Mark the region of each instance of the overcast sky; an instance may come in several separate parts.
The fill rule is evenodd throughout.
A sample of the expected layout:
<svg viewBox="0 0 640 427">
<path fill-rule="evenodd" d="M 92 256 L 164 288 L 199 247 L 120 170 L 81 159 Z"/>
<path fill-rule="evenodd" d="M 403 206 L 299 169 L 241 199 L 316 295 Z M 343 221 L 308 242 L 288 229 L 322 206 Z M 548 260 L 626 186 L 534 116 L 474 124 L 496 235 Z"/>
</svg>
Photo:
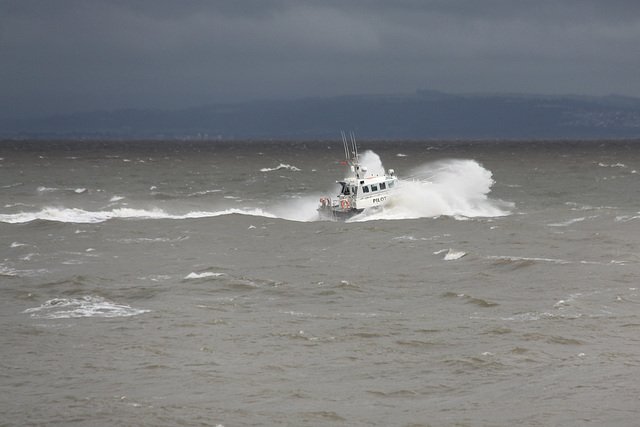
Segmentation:
<svg viewBox="0 0 640 427">
<path fill-rule="evenodd" d="M 421 88 L 456 93 L 483 92 L 509 92 L 599 95 L 616 94 L 640 97 L 640 0 L 392 0 L 222 0 L 218 1 L 160 0 L 0 0 L 0 118 L 103 109 L 134 108 L 176 109 L 212 103 L 371 93 L 412 93 Z"/>
</svg>

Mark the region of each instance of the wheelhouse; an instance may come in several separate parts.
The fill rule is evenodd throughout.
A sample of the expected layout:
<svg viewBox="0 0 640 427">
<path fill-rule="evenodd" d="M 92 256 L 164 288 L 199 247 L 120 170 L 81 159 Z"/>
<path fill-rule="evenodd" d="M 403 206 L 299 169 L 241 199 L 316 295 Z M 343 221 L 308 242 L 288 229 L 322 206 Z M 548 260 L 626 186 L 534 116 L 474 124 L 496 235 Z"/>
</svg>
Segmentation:
<svg viewBox="0 0 640 427">
<path fill-rule="evenodd" d="M 397 187 L 398 180 L 392 169 L 382 175 L 369 173 L 366 167 L 360 164 L 354 136 L 351 133 L 351 141 L 350 145 L 343 132 L 343 141 L 347 162 L 350 166 L 353 175 L 337 182 L 340 186 L 340 191 L 335 199 L 325 198 L 320 198 L 319 212 L 328 216 L 345 218 L 363 211 L 364 209 L 382 207 L 390 201 L 392 194 Z"/>
</svg>

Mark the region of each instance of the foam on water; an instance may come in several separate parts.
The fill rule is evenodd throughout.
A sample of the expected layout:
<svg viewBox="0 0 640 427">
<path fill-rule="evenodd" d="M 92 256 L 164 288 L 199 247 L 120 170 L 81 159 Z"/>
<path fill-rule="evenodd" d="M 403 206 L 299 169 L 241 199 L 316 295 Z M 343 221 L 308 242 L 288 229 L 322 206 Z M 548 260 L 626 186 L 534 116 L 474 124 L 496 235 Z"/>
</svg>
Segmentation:
<svg viewBox="0 0 640 427">
<path fill-rule="evenodd" d="M 4 276 L 9 277 L 33 277 L 42 276 L 50 272 L 46 269 L 40 269 L 20 270 L 0 264 L 0 277 Z M 24 259 L 27 261 L 29 259 Z"/>
<path fill-rule="evenodd" d="M 198 279 L 216 277 L 224 276 L 224 273 L 207 272 L 199 273 L 192 272 L 185 277 L 185 279 Z"/>
<path fill-rule="evenodd" d="M 443 259 L 446 261 L 458 260 L 466 255 L 466 252 L 454 250 L 455 249 L 449 249 L 446 253 Z"/>
<path fill-rule="evenodd" d="M 229 209 L 218 211 L 194 211 L 179 215 L 175 214 L 171 214 L 159 208 L 149 209 L 120 208 L 104 211 L 89 211 L 77 208 L 60 208 L 46 207 L 39 211 L 35 212 L 23 212 L 15 214 L 0 214 L 0 222 L 15 224 L 31 222 L 37 220 L 42 220 L 67 223 L 98 223 L 113 219 L 192 219 L 214 217 L 225 215 L 237 214 L 275 218 L 275 216 L 260 209 Z"/>
<path fill-rule="evenodd" d="M 495 217 L 508 215 L 512 204 L 489 199 L 488 195 L 494 183 L 491 172 L 484 168 L 478 163 L 472 160 L 450 160 L 436 163 L 427 164 L 413 172 L 420 179 L 406 180 L 400 180 L 400 185 L 390 204 L 383 209 L 369 213 L 366 212 L 354 218 L 355 222 L 377 219 L 405 219 L 429 217 L 449 216 L 461 219 L 480 217 Z"/>
<path fill-rule="evenodd" d="M 538 263 L 538 262 L 542 263 L 565 264 L 571 264 L 571 262 L 566 260 L 560 259 L 549 258 L 537 257 L 530 257 L 508 256 L 488 256 L 487 259 L 496 261 L 501 262 L 526 263 Z"/>
<path fill-rule="evenodd" d="M 394 220 L 446 216 L 462 219 L 478 217 L 494 217 L 508 215 L 512 204 L 489 199 L 488 195 L 494 182 L 491 172 L 472 160 L 451 160 L 426 164 L 412 172 L 415 179 L 401 179 L 392 201 L 382 209 L 366 211 L 349 221 Z M 288 200 L 265 208 L 246 207 L 241 209 L 236 208 L 217 210 L 205 209 L 182 213 L 174 213 L 158 207 L 154 208 L 138 209 L 130 207 L 119 207 L 111 209 L 92 211 L 86 209 L 48 206 L 36 211 L 7 214 L 0 214 L 0 222 L 15 224 L 41 220 L 69 223 L 98 223 L 114 219 L 190 219 L 214 217 L 233 214 L 282 219 L 301 222 L 310 222 L 319 220 L 317 209 L 321 194 Z M 371 151 L 365 151 L 360 158 L 360 163 L 367 168 L 367 176 L 384 175 L 385 169 L 379 156 Z M 282 169 L 300 171 L 297 167 L 286 164 L 281 164 L 275 168 L 262 168 L 262 173 Z M 122 196 L 115 196 L 109 201 L 114 202 L 122 201 Z M 42 187 L 38 190 L 44 192 L 56 190 Z M 224 198 L 238 198 L 226 194 Z"/>
<path fill-rule="evenodd" d="M 31 317 L 45 319 L 81 318 L 82 317 L 102 317 L 106 318 L 121 317 L 128 317 L 148 312 L 150 310 L 145 310 L 135 309 L 129 306 L 115 303 L 98 296 L 86 296 L 81 298 L 71 299 L 57 298 L 46 301 L 45 303 L 38 307 L 27 309 L 23 312 L 31 315 Z"/>
<path fill-rule="evenodd" d="M 316 196 L 307 196 L 297 199 L 289 200 L 271 208 L 270 209 L 273 213 L 275 217 L 287 220 L 301 222 L 310 222 L 318 220 L 319 216 L 317 210 L 319 203 L 320 195 Z"/>
<path fill-rule="evenodd" d="M 168 151 L 160 141 L 144 151 L 114 141 L 117 148 L 88 151 L 93 143 L 81 141 L 82 150 L 59 152 L 45 163 L 32 160 L 40 151 L 25 144 L 24 154 L 7 149 L 4 184 L 25 180 L 21 187 L 2 190 L 0 213 L 23 222 L 20 211 L 42 217 L 46 208 L 56 221 L 91 219 L 102 223 L 80 224 L 40 220 L 24 224 L 1 223 L 0 266 L 3 381 L 12 391 L 0 397 L 2 417 L 17 425 L 50 424 L 198 424 L 207 419 L 211 424 L 416 425 L 428 417 L 432 424 L 514 425 L 519 424 L 564 425 L 580 421 L 618 425 L 637 424 L 637 382 L 631 373 L 637 365 L 640 292 L 638 176 L 629 172 L 640 167 L 640 145 L 596 142 L 567 143 L 511 142 L 375 143 L 386 167 L 395 168 L 403 182 L 421 184 L 429 197 L 421 207 L 414 196 L 380 211 L 381 217 L 420 215 L 422 219 L 355 223 L 297 222 L 315 216 L 320 196 L 336 198 L 340 187 L 334 183 L 350 173 L 333 159 L 336 145 L 311 144 L 293 155 L 288 143 L 264 144 L 266 155 L 255 158 L 261 143 L 200 143 L 191 151 L 187 141 Z M 461 221 L 492 207 L 514 212 L 506 217 Z M 302 167 L 302 171 L 259 172 L 282 163 Z M 601 169 L 596 163 L 627 164 L 628 168 Z M 136 166 L 136 156 L 155 156 L 144 167 Z M 434 162 L 452 155 L 477 161 Z M 59 159 L 67 154 L 82 157 L 72 165 Z M 152 185 L 170 197 L 160 199 L 148 190 Z M 132 159 L 130 164 L 107 156 L 119 153 Z M 40 184 L 61 190 L 37 194 Z M 598 181 L 604 176 L 626 176 L 615 181 Z M 549 226 L 585 217 L 563 227 Z M 516 210 L 497 199 L 516 202 Z M 426 173 L 425 177 L 408 178 L 412 173 Z M 87 193 L 68 191 L 86 186 Z"/>
<path fill-rule="evenodd" d="M 283 169 L 287 169 L 293 171 L 300 171 L 300 169 L 294 166 L 287 164 L 283 164 L 281 163 L 280 165 L 274 168 L 263 168 L 259 171 L 264 172 L 269 172 Z"/>
<path fill-rule="evenodd" d="M 507 202 L 489 199 L 488 195 L 493 184 L 492 173 L 473 160 L 450 160 L 441 162 L 426 164 L 412 173 L 422 179 L 402 179 L 391 203 L 381 209 L 366 211 L 354 217 L 350 221 L 357 222 L 375 220 L 398 220 L 430 217 L 449 216 L 462 220 L 469 218 L 484 217 L 495 217 L 508 215 L 513 205 Z M 279 218 L 304 222 L 318 220 L 317 211 L 319 196 L 310 196 L 284 203 L 269 210 Z M 360 156 L 361 164 L 367 167 L 367 175 L 384 175 L 385 169 L 379 156 L 370 150 Z"/>
</svg>

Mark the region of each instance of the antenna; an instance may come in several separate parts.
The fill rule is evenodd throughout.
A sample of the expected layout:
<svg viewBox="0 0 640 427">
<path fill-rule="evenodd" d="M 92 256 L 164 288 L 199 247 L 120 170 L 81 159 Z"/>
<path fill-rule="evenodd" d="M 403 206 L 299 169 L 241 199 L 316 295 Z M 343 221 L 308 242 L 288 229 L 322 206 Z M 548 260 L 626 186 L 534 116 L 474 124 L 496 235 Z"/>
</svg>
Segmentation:
<svg viewBox="0 0 640 427">
<path fill-rule="evenodd" d="M 358 163 L 356 162 L 360 161 L 358 159 L 357 145 L 354 133 L 351 130 L 350 135 L 352 147 L 352 150 L 354 158 L 354 162 Z"/>
<path fill-rule="evenodd" d="M 347 140 L 346 136 L 344 132 L 345 131 L 341 131 L 342 140 L 343 142 L 343 146 L 345 154 L 346 160 L 348 161 L 350 160 L 349 156 L 349 152 Z"/>
<path fill-rule="evenodd" d="M 341 133 L 345 155 L 346 158 L 349 163 L 354 164 L 359 162 L 357 144 L 354 133 L 351 130 L 349 133 L 349 140 L 343 130 Z"/>
</svg>

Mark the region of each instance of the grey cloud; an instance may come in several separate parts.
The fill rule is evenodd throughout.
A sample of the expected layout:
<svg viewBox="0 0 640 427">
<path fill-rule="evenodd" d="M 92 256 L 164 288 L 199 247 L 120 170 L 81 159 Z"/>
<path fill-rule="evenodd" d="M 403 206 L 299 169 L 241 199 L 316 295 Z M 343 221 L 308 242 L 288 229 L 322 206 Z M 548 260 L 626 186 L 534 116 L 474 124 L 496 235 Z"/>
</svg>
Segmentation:
<svg viewBox="0 0 640 427">
<path fill-rule="evenodd" d="M 178 108 L 216 102 L 229 102 L 260 98 L 284 98 L 333 95 L 345 93 L 410 92 L 423 88 L 457 92 L 484 91 L 602 94 L 615 93 L 640 97 L 640 77 L 636 76 L 640 60 L 634 50 L 640 40 L 640 1 L 567 0 L 520 2 L 509 0 L 447 0 L 391 2 L 384 0 L 331 0 L 312 2 L 285 0 L 184 1 L 146 0 L 88 1 L 75 0 L 0 2 L 0 73 L 0 94 L 6 101 L 0 109 L 0 116 L 24 115 L 92 109 L 133 107 Z"/>
</svg>

